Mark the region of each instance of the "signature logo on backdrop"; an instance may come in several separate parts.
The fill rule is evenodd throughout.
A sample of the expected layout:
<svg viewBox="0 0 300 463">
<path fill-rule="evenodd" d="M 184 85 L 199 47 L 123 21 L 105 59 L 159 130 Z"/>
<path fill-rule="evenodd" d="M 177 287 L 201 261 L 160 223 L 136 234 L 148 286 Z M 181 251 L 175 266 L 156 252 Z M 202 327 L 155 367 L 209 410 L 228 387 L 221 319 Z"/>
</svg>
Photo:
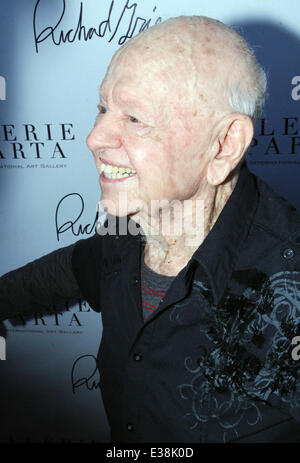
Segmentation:
<svg viewBox="0 0 300 463">
<path fill-rule="evenodd" d="M 52 306 L 45 312 L 36 312 L 29 316 L 18 314 L 8 320 L 10 324 L 4 329 L 8 332 L 33 333 L 48 334 L 75 334 L 79 335 L 83 334 L 90 315 L 92 312 L 87 302 L 79 298 L 72 300 L 67 300 Z"/>
<path fill-rule="evenodd" d="M 94 38 L 105 38 L 109 42 L 116 41 L 120 45 L 124 44 L 126 40 L 130 38 L 135 34 L 147 29 L 152 25 L 162 22 L 162 18 L 156 15 L 156 5 L 152 9 L 153 17 L 148 19 L 138 15 L 138 2 L 123 1 L 122 8 L 119 1 L 117 7 L 114 0 L 110 2 L 107 14 L 104 19 L 98 18 L 92 26 L 85 25 L 83 2 L 80 3 L 78 18 L 72 28 L 64 27 L 64 22 L 66 10 L 66 1 L 62 0 L 61 5 L 61 9 L 57 13 L 57 18 L 54 22 L 43 29 L 38 26 L 42 21 L 43 17 L 43 12 L 41 5 L 45 2 L 38 0 L 35 6 L 33 16 L 33 30 L 36 53 L 39 53 L 39 44 L 46 41 L 52 41 L 53 44 L 58 46 L 66 42 L 71 43 L 78 41 L 88 41 Z M 103 9 L 103 2 L 99 3 L 99 17 Z M 72 11 L 75 5 L 72 1 Z"/>
<path fill-rule="evenodd" d="M 66 167 L 66 161 L 70 153 L 70 142 L 75 140 L 72 123 L 61 123 L 57 124 L 49 123 L 37 123 L 33 124 L 20 124 L 17 126 L 14 124 L 0 124 L 0 138 L 1 142 L 0 151 L 0 168 L 9 167 L 31 168 L 40 167 Z M 8 160 L 16 160 L 21 161 L 25 160 L 28 162 L 20 164 L 18 161 L 18 165 L 4 164 Z M 52 164 L 46 164 L 49 160 L 51 160 Z M 55 162 L 60 164 L 53 164 L 53 160 Z"/>
<path fill-rule="evenodd" d="M 32 316 L 25 316 L 19 314 L 9 320 L 12 326 L 7 328 L 7 331 L 20 332 L 31 332 L 51 334 L 83 334 L 85 326 L 88 321 L 89 315 L 92 311 L 87 302 L 79 298 L 72 300 L 67 300 L 52 306 L 44 313 L 38 312 L 32 314 Z M 66 233 L 77 237 L 81 235 L 89 235 L 95 232 L 99 213 L 96 209 L 95 219 L 88 223 L 83 223 L 82 217 L 85 211 L 85 203 L 83 197 L 78 193 L 69 193 L 61 198 L 58 202 L 55 211 L 55 226 L 57 241 L 59 241 L 62 234 Z M 0 360 L 1 358 L 1 349 L 0 351 Z"/>
<path fill-rule="evenodd" d="M 98 216 L 97 210 L 93 222 L 85 224 L 79 223 L 81 217 L 84 211 L 85 205 L 83 197 L 78 193 L 69 193 L 61 198 L 58 203 L 56 208 L 55 215 L 55 221 L 56 233 L 57 241 L 59 241 L 61 235 L 69 231 L 72 235 L 77 237 L 80 235 L 89 235 L 95 232 Z"/>
<path fill-rule="evenodd" d="M 260 119 L 257 125 L 255 134 L 250 147 L 248 155 L 248 162 L 251 164 L 300 164 L 300 159 L 296 157 L 300 154 L 300 118 L 293 116 L 295 117 L 282 117 L 273 122 L 264 118 Z"/>
<path fill-rule="evenodd" d="M 82 387 L 90 391 L 100 388 L 99 371 L 97 368 L 96 357 L 90 354 L 84 354 L 77 358 L 72 365 L 71 374 L 72 391 L 75 395 L 75 390 Z"/>
</svg>

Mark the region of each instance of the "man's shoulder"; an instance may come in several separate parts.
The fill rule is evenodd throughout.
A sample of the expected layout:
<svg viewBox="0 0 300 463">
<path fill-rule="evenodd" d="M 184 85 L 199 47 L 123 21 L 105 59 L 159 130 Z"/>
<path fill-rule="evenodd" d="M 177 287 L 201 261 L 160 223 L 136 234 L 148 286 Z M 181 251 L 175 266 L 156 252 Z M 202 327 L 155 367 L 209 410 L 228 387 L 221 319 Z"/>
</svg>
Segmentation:
<svg viewBox="0 0 300 463">
<path fill-rule="evenodd" d="M 104 276 L 112 273 L 124 262 L 128 263 L 130 256 L 134 255 L 139 248 L 140 242 L 139 236 L 132 235 L 126 232 L 125 226 L 121 234 L 120 227 L 115 230 L 108 230 L 105 234 L 105 230 L 101 229 L 100 233 L 96 233 L 91 237 L 80 240 L 74 246 L 72 257 L 72 269 L 82 293 L 89 304 L 96 311 L 100 311 L 99 300 L 99 290 L 98 292 L 100 278 Z"/>
<path fill-rule="evenodd" d="M 268 274 L 276 269 L 289 270 L 300 270 L 300 213 L 292 204 L 277 193 L 268 185 L 262 180 L 256 177 L 259 196 L 257 209 L 246 241 L 242 260 L 247 262 L 248 265 L 252 265 L 256 262 L 259 267 L 263 266 Z"/>
<path fill-rule="evenodd" d="M 88 238 L 79 240 L 74 247 L 72 259 L 72 264 L 76 274 L 76 270 L 82 272 L 83 269 L 89 270 L 93 272 L 98 271 L 101 261 L 105 260 L 105 256 L 110 256 L 118 242 L 116 239 L 116 236 L 104 235 L 100 235 L 96 232 L 94 235 Z"/>
<path fill-rule="evenodd" d="M 259 193 L 259 199 L 257 211 L 254 221 L 254 225 L 263 229 L 273 235 L 277 236 L 278 239 L 285 241 L 295 234 L 300 233 L 300 212 L 287 200 L 281 196 L 262 180 L 257 177 L 257 181 Z"/>
</svg>

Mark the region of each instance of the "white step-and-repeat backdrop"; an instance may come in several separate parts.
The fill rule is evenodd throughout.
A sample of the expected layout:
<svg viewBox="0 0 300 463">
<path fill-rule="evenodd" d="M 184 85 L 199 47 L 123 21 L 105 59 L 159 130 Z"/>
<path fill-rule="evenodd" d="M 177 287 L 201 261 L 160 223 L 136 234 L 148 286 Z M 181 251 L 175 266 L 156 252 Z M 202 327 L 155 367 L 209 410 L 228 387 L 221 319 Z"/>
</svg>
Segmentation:
<svg viewBox="0 0 300 463">
<path fill-rule="evenodd" d="M 249 167 L 300 209 L 299 181 L 300 177 L 300 2 L 296 0 L 184 0 L 0 0 L 0 184 L 1 192 L 0 215 L 0 240 L 1 246 L 0 275 L 57 248 L 65 246 L 94 233 L 96 209 L 100 194 L 97 174 L 92 157 L 85 144 L 85 139 L 94 122 L 98 101 L 98 88 L 111 58 L 120 45 L 142 28 L 172 16 L 196 14 L 213 17 L 235 27 L 252 45 L 269 78 L 268 98 L 264 114 L 257 126 L 256 133 L 248 158 Z M 0 335 L 6 338 L 6 360 L 0 362 L 0 442 L 109 442 L 109 431 L 99 389 L 101 377 L 95 369 L 95 360 L 102 333 L 101 316 L 93 312 L 85 301 L 76 300 L 53 308 L 51 315 L 6 320 L 0 328 Z"/>
</svg>

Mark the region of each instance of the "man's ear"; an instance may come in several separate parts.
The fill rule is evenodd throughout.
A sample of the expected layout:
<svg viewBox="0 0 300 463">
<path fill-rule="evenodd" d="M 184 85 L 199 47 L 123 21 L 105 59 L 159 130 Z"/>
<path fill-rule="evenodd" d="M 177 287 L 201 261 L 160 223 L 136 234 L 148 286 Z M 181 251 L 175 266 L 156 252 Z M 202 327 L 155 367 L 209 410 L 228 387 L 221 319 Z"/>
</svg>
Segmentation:
<svg viewBox="0 0 300 463">
<path fill-rule="evenodd" d="M 225 181 L 228 176 L 235 168 L 241 160 L 249 146 L 253 137 L 254 131 L 253 121 L 248 116 L 237 113 L 233 113 L 223 118 L 218 125 L 214 142 L 213 143 L 212 155 L 207 170 L 207 180 L 210 185 L 219 185 Z"/>
</svg>

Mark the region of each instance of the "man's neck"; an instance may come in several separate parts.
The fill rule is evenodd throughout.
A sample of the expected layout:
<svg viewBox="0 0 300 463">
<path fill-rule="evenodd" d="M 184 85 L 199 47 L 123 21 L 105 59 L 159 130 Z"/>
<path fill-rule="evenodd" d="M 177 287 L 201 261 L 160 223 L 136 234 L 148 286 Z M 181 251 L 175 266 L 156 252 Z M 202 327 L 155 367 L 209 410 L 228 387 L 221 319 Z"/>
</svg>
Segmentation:
<svg viewBox="0 0 300 463">
<path fill-rule="evenodd" d="M 146 243 L 144 253 L 144 259 L 147 266 L 157 273 L 173 276 L 178 274 L 186 265 L 213 227 L 216 221 L 229 198 L 237 182 L 238 175 L 237 174 L 232 179 L 223 184 L 213 188 L 208 188 L 205 193 L 193 199 L 188 202 L 176 203 L 177 209 L 172 205 L 169 211 L 166 209 L 157 214 L 145 217 L 141 214 L 132 218 L 141 225 L 146 236 Z"/>
</svg>

